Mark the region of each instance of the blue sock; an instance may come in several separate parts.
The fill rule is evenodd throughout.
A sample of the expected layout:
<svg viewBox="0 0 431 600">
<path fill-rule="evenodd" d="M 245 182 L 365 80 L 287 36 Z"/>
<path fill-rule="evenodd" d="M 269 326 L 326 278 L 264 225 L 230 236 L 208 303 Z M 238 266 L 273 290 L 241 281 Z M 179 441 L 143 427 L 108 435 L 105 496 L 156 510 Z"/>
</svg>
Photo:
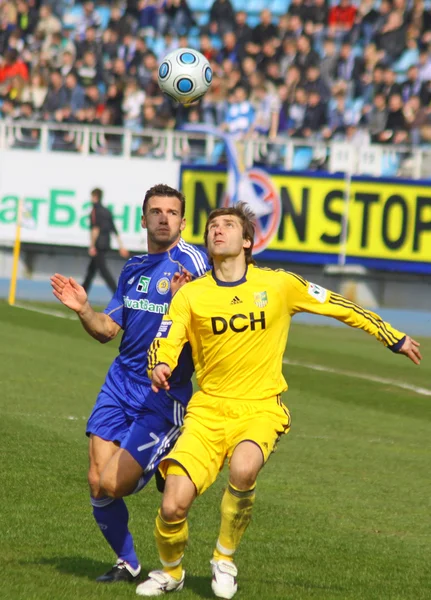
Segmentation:
<svg viewBox="0 0 431 600">
<path fill-rule="evenodd" d="M 134 545 L 132 536 L 128 528 L 129 512 L 123 499 L 114 499 L 107 497 L 96 499 L 91 496 L 91 503 L 93 507 L 93 515 L 103 535 L 119 559 L 123 560 L 130 564 L 134 570 L 140 565 L 134 549 Z"/>
</svg>

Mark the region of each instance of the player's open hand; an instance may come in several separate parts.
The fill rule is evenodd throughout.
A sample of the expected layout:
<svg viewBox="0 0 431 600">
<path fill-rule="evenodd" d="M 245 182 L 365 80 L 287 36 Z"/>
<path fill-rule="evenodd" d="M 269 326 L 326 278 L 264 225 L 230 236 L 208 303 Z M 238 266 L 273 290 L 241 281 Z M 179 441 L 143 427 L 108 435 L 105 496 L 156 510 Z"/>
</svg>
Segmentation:
<svg viewBox="0 0 431 600">
<path fill-rule="evenodd" d="M 420 343 L 416 341 L 407 335 L 405 340 L 403 344 L 398 352 L 406 356 L 413 362 L 418 365 L 419 365 L 422 359 L 421 353 L 419 349 Z"/>
<path fill-rule="evenodd" d="M 192 280 L 192 274 L 187 270 L 183 268 L 181 273 L 178 272 L 173 275 L 171 282 L 171 288 L 172 296 L 174 296 L 177 291 L 184 285 Z"/>
<path fill-rule="evenodd" d="M 75 312 L 79 312 L 82 310 L 88 299 L 85 289 L 72 278 L 68 278 L 60 274 L 56 273 L 51 278 L 51 284 L 54 296 L 66 306 Z"/>
<path fill-rule="evenodd" d="M 153 391 L 157 393 L 160 389 L 169 390 L 170 388 L 168 380 L 171 375 L 171 370 L 169 366 L 164 363 L 159 363 L 154 369 L 152 373 L 152 383 L 151 387 Z"/>
</svg>

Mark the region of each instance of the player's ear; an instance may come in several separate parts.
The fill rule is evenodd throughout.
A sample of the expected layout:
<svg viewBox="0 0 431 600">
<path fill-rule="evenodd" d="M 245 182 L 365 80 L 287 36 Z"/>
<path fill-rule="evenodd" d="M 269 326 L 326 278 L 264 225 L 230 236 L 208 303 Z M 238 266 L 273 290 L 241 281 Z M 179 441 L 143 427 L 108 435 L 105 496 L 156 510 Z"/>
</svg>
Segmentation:
<svg viewBox="0 0 431 600">
<path fill-rule="evenodd" d="M 146 229 L 147 227 L 146 219 L 144 215 L 142 215 L 141 220 L 141 224 L 142 228 Z"/>
<path fill-rule="evenodd" d="M 184 218 L 182 218 L 180 226 L 180 231 L 183 231 L 185 229 L 186 223 L 186 219 Z"/>
<path fill-rule="evenodd" d="M 245 239 L 243 242 L 243 248 L 246 249 L 247 249 L 251 247 L 251 240 Z"/>
</svg>

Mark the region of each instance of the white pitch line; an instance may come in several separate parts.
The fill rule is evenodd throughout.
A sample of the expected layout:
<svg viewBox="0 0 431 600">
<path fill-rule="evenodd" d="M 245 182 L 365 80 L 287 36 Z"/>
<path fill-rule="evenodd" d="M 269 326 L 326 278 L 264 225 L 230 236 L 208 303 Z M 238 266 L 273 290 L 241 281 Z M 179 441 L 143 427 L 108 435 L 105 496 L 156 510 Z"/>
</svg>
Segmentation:
<svg viewBox="0 0 431 600">
<path fill-rule="evenodd" d="M 431 396 L 431 390 L 426 388 L 415 386 L 411 384 L 395 380 L 388 379 L 372 375 L 348 371 L 339 370 L 312 363 L 304 363 L 287 359 L 283 359 L 283 364 L 294 366 L 299 366 L 297 367 L 323 372 L 330 373 L 342 376 L 364 380 L 400 388 L 415 392 L 420 395 Z"/>
<path fill-rule="evenodd" d="M 16 304 L 12 305 L 13 307 L 22 309 L 47 315 L 70 320 L 75 320 L 77 319 L 76 315 L 69 314 L 58 311 L 47 309 L 33 307 L 16 303 Z"/>
</svg>

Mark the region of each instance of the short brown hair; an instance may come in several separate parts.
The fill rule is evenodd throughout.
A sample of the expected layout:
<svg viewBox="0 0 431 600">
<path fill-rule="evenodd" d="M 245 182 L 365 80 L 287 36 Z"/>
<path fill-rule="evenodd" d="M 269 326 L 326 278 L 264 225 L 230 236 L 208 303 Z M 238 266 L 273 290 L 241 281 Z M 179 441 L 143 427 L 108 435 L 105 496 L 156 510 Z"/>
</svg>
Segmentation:
<svg viewBox="0 0 431 600">
<path fill-rule="evenodd" d="M 209 214 L 206 225 L 204 235 L 204 239 L 205 247 L 207 247 L 209 227 L 211 221 L 220 216 L 232 215 L 237 217 L 241 221 L 243 229 L 243 239 L 251 242 L 250 247 L 244 249 L 246 261 L 246 264 L 256 264 L 252 256 L 252 252 L 254 243 L 255 229 L 255 215 L 245 202 L 239 202 L 233 206 L 224 208 L 219 208 L 214 210 Z M 210 265 L 212 263 L 211 257 L 209 258 Z"/>
<path fill-rule="evenodd" d="M 99 188 L 95 188 L 91 191 L 91 195 L 93 195 L 97 197 L 97 201 L 100 203 L 102 201 L 103 195 L 103 191 Z"/>
<path fill-rule="evenodd" d="M 161 196 L 176 197 L 181 203 L 181 217 L 184 217 L 185 211 L 185 197 L 182 192 L 165 184 L 158 184 L 150 188 L 147 192 L 146 192 L 142 207 L 143 215 L 145 215 L 146 207 L 150 199 L 155 196 Z"/>
</svg>

